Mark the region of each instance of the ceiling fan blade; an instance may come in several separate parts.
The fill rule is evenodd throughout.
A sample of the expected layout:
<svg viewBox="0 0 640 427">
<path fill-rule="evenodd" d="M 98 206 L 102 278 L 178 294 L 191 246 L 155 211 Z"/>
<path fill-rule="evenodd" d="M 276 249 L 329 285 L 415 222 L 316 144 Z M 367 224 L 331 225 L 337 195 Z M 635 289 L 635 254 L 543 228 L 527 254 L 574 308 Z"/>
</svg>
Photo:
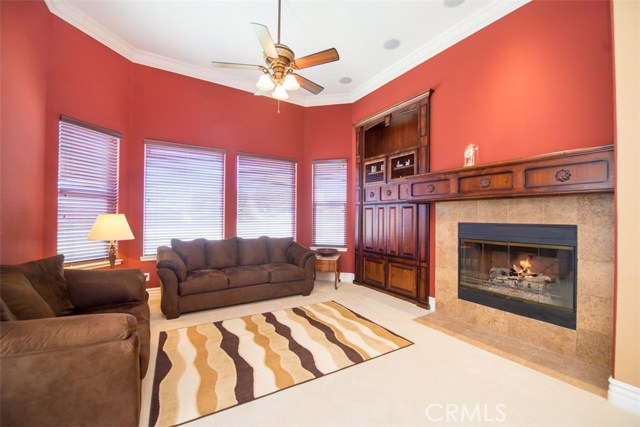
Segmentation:
<svg viewBox="0 0 640 427">
<path fill-rule="evenodd" d="M 300 69 L 306 68 L 323 64 L 339 60 L 339 54 L 335 48 L 332 48 L 319 52 L 300 58 L 296 59 L 293 63 L 293 68 Z"/>
<path fill-rule="evenodd" d="M 253 30 L 261 45 L 266 56 L 273 58 L 278 58 L 278 54 L 274 43 L 267 27 L 261 24 L 252 22 L 251 25 Z"/>
<path fill-rule="evenodd" d="M 298 74 L 292 73 L 294 74 L 296 79 L 302 88 L 314 94 L 318 94 L 325 89 L 321 86 L 303 77 Z"/>
<path fill-rule="evenodd" d="M 226 68 L 243 69 L 256 70 L 260 70 L 265 67 L 258 65 L 244 64 L 236 63 L 222 62 L 212 61 L 212 65 L 219 68 Z"/>
</svg>

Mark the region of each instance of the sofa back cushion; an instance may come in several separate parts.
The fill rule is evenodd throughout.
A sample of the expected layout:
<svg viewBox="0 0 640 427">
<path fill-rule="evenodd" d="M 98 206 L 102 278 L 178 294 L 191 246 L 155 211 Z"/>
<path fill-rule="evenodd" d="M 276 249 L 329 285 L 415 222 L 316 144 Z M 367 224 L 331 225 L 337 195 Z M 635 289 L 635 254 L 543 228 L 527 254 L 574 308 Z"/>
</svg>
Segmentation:
<svg viewBox="0 0 640 427">
<path fill-rule="evenodd" d="M 238 238 L 238 243 L 239 265 L 257 265 L 270 263 L 267 248 L 267 244 L 268 238 L 263 236 L 259 238 L 249 239 Z"/>
<path fill-rule="evenodd" d="M 0 291 L 2 295 L 2 300 L 12 315 L 18 320 L 24 320 L 55 317 L 55 313 L 47 303 L 36 291 L 25 275 L 17 271 L 3 271 L 0 275 Z M 3 318 L 10 319 L 3 314 Z"/>
<path fill-rule="evenodd" d="M 238 264 L 238 239 L 234 237 L 229 239 L 221 240 L 211 240 L 207 241 L 205 246 L 206 260 L 206 268 L 211 269 L 220 269 L 237 266 Z"/>
<path fill-rule="evenodd" d="M 16 265 L 6 265 L 0 266 L 2 273 L 18 272 L 23 274 L 35 290 L 52 310 L 56 316 L 64 315 L 70 313 L 73 308 L 73 306 L 68 295 L 67 283 L 64 274 L 64 255 L 61 254 L 47 258 Z"/>
<path fill-rule="evenodd" d="M 190 241 L 184 241 L 177 239 L 172 239 L 171 242 L 172 249 L 180 255 L 184 262 L 187 272 L 206 268 L 205 267 L 205 249 L 206 239 L 201 238 Z"/>
<path fill-rule="evenodd" d="M 286 251 L 288 247 L 293 240 L 294 239 L 290 237 L 284 238 L 275 238 L 269 237 L 267 244 L 269 259 L 270 263 L 287 263 Z"/>
</svg>

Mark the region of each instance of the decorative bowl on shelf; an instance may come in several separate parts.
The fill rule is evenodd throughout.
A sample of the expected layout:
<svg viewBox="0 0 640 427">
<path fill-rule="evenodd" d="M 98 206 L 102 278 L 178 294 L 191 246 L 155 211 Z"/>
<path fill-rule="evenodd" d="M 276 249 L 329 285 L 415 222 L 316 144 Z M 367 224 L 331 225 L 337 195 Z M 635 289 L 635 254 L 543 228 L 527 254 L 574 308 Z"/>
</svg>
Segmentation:
<svg viewBox="0 0 640 427">
<path fill-rule="evenodd" d="M 333 248 L 320 248 L 315 251 L 318 255 L 327 257 L 335 255 L 338 253 L 338 250 Z"/>
</svg>

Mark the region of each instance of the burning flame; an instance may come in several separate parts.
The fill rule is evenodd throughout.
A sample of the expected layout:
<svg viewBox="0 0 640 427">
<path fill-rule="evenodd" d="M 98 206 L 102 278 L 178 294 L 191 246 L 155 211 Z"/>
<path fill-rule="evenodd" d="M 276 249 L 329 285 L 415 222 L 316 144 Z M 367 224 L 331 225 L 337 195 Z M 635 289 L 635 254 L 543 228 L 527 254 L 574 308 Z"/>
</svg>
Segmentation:
<svg viewBox="0 0 640 427">
<path fill-rule="evenodd" d="M 519 261 L 520 268 L 518 268 L 514 263 L 513 268 L 513 269 L 517 274 L 519 277 L 523 278 L 531 275 L 531 270 L 532 266 L 530 262 L 526 259 L 524 259 Z"/>
</svg>

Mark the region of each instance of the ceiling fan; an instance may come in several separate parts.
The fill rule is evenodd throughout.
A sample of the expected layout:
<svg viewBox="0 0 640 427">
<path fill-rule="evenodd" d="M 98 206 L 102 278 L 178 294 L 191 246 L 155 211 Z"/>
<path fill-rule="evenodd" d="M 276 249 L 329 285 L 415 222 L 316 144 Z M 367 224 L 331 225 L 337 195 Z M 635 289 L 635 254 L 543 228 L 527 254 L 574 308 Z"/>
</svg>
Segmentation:
<svg viewBox="0 0 640 427">
<path fill-rule="evenodd" d="M 278 0 L 278 32 L 277 43 L 274 43 L 267 27 L 261 24 L 252 22 L 251 26 L 263 49 L 263 53 L 266 66 L 234 63 L 212 61 L 213 66 L 222 68 L 255 69 L 263 72 L 256 85 L 258 89 L 255 95 L 269 95 L 269 91 L 273 90 L 271 96 L 280 100 L 288 99 L 287 90 L 292 91 L 300 87 L 314 94 L 319 93 L 325 88 L 299 75 L 294 71 L 339 60 L 339 55 L 336 49 L 332 48 L 296 59 L 293 50 L 280 42 L 281 0 Z"/>
</svg>

